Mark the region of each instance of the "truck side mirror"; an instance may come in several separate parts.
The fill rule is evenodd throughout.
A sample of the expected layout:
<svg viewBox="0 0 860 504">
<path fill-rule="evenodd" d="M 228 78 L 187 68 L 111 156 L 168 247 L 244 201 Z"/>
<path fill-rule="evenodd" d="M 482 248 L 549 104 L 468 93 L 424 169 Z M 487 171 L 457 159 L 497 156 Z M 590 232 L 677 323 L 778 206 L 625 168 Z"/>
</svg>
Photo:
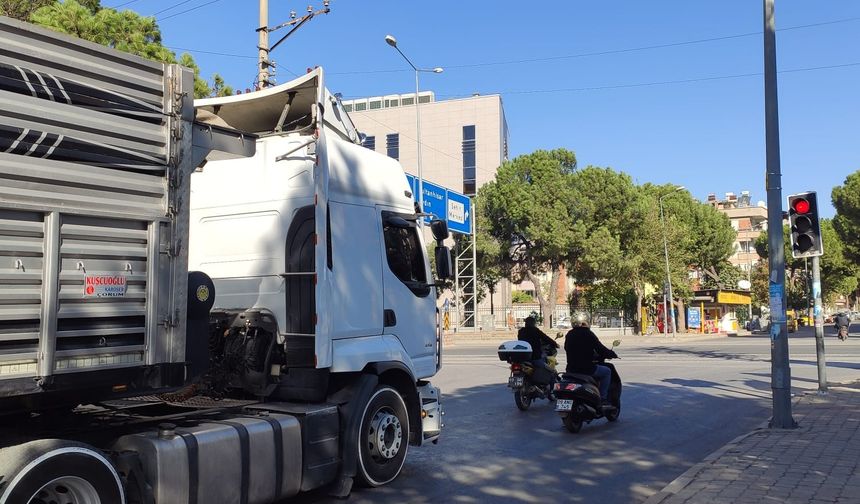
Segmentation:
<svg viewBox="0 0 860 504">
<path fill-rule="evenodd" d="M 431 228 L 434 239 L 438 241 L 442 241 L 446 239 L 450 236 L 448 228 L 446 221 L 437 219 L 431 222 Z"/>
<path fill-rule="evenodd" d="M 452 263 L 450 251 L 446 246 L 437 246 L 435 249 L 435 257 L 436 273 L 439 279 L 448 279 L 452 277 Z"/>
</svg>

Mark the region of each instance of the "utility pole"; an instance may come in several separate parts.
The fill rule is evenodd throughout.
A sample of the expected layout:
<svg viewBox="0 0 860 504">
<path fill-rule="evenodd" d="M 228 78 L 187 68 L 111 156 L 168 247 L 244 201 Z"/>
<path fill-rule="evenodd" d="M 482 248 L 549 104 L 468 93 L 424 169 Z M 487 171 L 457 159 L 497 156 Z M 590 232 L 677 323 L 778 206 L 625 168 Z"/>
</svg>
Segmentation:
<svg viewBox="0 0 860 504">
<path fill-rule="evenodd" d="M 824 324 L 822 306 L 820 271 L 820 257 L 815 255 L 812 259 L 812 268 L 813 272 L 812 285 L 812 295 L 814 299 L 814 306 L 813 313 L 814 317 L 816 348 L 819 387 L 817 392 L 821 395 L 827 394 L 828 390 L 826 372 L 826 362 L 824 342 Z"/>
<path fill-rule="evenodd" d="M 258 36 L 258 66 L 257 87 L 260 89 L 266 87 L 269 79 L 269 51 L 268 6 L 268 0 L 260 0 L 259 13 L 259 27 L 257 28 Z"/>
<path fill-rule="evenodd" d="M 262 89 L 273 84 L 268 68 L 276 66 L 269 58 L 271 52 L 291 35 L 300 27 L 318 14 L 328 14 L 330 10 L 330 0 L 323 0 L 324 8 L 314 11 L 313 6 L 308 6 L 306 15 L 298 19 L 295 11 L 290 11 L 290 20 L 269 29 L 268 22 L 268 0 L 260 0 L 259 14 L 258 41 L 258 48 L 259 52 L 258 61 L 257 88 Z M 293 27 L 273 45 L 269 46 L 269 33 L 289 26 Z"/>
<path fill-rule="evenodd" d="M 773 414 L 770 424 L 770 428 L 796 428 L 797 425 L 792 416 L 791 393 L 791 379 L 788 350 L 788 335 L 786 321 L 785 290 L 785 276 L 781 173 L 779 141 L 775 30 L 774 17 L 774 0 L 763 0 L 764 13 L 764 68 L 766 147 L 766 180 L 768 207 L 769 289 L 771 316 L 770 330 L 771 340 L 771 379 Z"/>
</svg>

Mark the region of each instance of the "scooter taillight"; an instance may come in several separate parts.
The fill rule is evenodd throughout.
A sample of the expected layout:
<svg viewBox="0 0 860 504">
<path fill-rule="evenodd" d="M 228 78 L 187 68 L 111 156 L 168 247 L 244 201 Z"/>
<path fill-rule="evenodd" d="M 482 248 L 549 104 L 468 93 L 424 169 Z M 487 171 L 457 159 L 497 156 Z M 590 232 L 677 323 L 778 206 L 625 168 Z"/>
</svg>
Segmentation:
<svg viewBox="0 0 860 504">
<path fill-rule="evenodd" d="M 516 371 L 521 371 L 522 369 L 521 365 L 518 363 L 512 363 L 510 367 L 511 371 L 518 372 Z"/>
</svg>

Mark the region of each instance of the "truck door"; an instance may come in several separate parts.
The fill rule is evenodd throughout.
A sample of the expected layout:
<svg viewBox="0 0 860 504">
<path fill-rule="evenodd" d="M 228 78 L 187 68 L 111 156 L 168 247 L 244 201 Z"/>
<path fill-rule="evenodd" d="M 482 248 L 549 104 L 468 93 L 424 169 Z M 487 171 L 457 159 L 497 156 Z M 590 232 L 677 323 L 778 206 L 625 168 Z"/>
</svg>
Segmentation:
<svg viewBox="0 0 860 504">
<path fill-rule="evenodd" d="M 384 287 L 384 334 L 395 334 L 413 361 L 417 377 L 431 376 L 436 372 L 435 353 L 435 297 L 430 284 L 431 280 L 423 240 L 414 215 L 381 211 L 382 222 L 384 258 L 382 275 Z"/>
</svg>

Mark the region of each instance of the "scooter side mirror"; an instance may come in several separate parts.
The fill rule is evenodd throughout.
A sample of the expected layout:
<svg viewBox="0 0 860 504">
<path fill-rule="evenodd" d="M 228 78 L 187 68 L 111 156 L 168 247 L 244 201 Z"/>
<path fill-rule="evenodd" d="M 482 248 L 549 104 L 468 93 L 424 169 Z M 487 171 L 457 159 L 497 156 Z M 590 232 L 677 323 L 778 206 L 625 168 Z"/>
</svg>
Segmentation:
<svg viewBox="0 0 860 504">
<path fill-rule="evenodd" d="M 614 348 L 621 345 L 621 340 L 614 340 L 612 343 L 612 348 Z"/>
</svg>

